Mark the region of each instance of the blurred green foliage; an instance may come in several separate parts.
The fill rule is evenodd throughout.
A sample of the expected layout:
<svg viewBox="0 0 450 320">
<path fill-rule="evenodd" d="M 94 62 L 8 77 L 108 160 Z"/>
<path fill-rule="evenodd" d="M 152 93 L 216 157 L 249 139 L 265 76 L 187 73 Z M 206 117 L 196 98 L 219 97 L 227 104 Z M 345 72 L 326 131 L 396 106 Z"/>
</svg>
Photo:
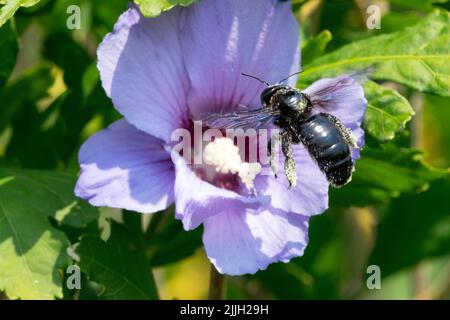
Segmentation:
<svg viewBox="0 0 450 320">
<path fill-rule="evenodd" d="M 366 25 L 368 1 L 336 0 L 293 1 L 293 8 L 302 25 L 302 66 L 304 70 L 298 87 L 306 86 L 316 79 L 370 66 L 375 67 L 364 87 L 369 104 L 365 118 L 366 144 L 351 184 L 341 189 L 331 191 L 328 213 L 311 219 L 309 245 L 304 256 L 286 264 L 278 263 L 255 275 L 228 278 L 227 298 L 326 299 L 359 298 L 450 298 L 450 180 L 449 176 L 450 64 L 450 4 L 444 0 L 414 1 L 399 0 L 377 1 L 382 9 L 381 30 L 368 30 Z M 119 118 L 101 86 L 95 63 L 98 44 L 128 5 L 128 1 L 49 0 L 35 1 L 7 0 L 0 10 L 0 182 L 0 289 L 10 299 L 121 299 L 206 298 L 208 263 L 201 249 L 201 228 L 191 232 L 183 231 L 181 223 L 174 219 L 173 208 L 150 218 L 109 209 L 96 210 L 73 196 L 73 186 L 78 172 L 77 153 L 81 144 L 92 134 Z M 151 17 L 176 5 L 189 5 L 192 1 L 140 1 L 141 10 Z M 66 267 L 73 263 L 79 265 L 82 272 L 82 290 L 68 290 L 62 283 L 67 280 Z M 367 290 L 366 282 L 368 265 L 381 266 L 382 290 Z M 81 30 L 69 30 L 66 26 L 68 5 L 78 5 L 82 11 Z"/>
</svg>

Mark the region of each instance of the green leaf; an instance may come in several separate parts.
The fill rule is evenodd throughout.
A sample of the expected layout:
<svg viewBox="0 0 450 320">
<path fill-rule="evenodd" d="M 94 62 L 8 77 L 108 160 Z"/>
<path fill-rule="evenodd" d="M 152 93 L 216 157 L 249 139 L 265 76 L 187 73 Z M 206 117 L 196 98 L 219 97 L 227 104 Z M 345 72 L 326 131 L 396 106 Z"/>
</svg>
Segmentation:
<svg viewBox="0 0 450 320">
<path fill-rule="evenodd" d="M 381 142 L 385 142 L 394 138 L 396 132 L 404 128 L 406 123 L 411 120 L 414 112 L 408 100 L 395 91 L 383 87 L 373 82 L 368 81 L 364 86 L 365 94 L 368 101 L 368 106 L 364 120 L 364 127 L 366 131 Z"/>
<path fill-rule="evenodd" d="M 383 15 L 381 22 L 381 27 L 380 32 L 385 33 L 391 33 L 414 25 L 418 23 L 422 20 L 422 17 L 414 11 L 409 12 L 400 12 L 402 13 L 394 12 L 389 12 Z"/>
<path fill-rule="evenodd" d="M 425 11 L 428 11 L 434 9 L 433 4 L 442 4 L 448 2 L 448 0 L 388 0 L 393 4 L 398 5 L 403 7 L 408 8 Z"/>
<path fill-rule="evenodd" d="M 11 18 L 20 7 L 30 7 L 37 4 L 40 0 L 1 0 L 0 4 L 4 5 L 0 8 L 0 27 L 4 24 L 5 24 L 7 20 Z"/>
<path fill-rule="evenodd" d="M 83 236 L 79 244 L 76 248 L 76 252 L 80 257 L 79 263 L 81 270 L 88 275 L 90 279 L 103 285 L 105 289 L 99 298 L 106 299 L 158 299 L 156 287 L 151 270 L 140 244 L 136 243 L 136 237 L 124 226 L 111 221 L 111 235 L 106 243 L 98 237 L 89 235 Z"/>
<path fill-rule="evenodd" d="M 436 10 L 420 23 L 412 27 L 390 34 L 376 36 L 368 39 L 354 42 L 320 58 L 305 66 L 305 70 L 300 78 L 301 82 L 306 84 L 322 77 L 345 73 L 350 70 L 363 68 L 376 65 L 376 71 L 371 77 L 381 80 L 391 80 L 421 91 L 428 92 L 443 96 L 450 96 L 450 12 Z"/>
<path fill-rule="evenodd" d="M 302 64 L 306 65 L 315 59 L 323 54 L 328 43 L 332 40 L 332 36 L 331 32 L 327 30 L 323 30 L 317 35 L 309 39 L 303 44 L 302 49 Z"/>
<path fill-rule="evenodd" d="M 84 225 L 96 217 L 96 210 L 78 201 L 73 194 L 74 181 L 72 177 L 61 173 L 42 171 L 29 171 L 0 167 L 0 291 L 5 291 L 8 297 L 12 299 L 50 299 L 62 297 L 62 269 L 69 264 L 70 260 L 66 253 L 69 242 L 64 233 L 55 228 L 51 222 L 50 218 L 61 224 L 76 226 Z"/>
<path fill-rule="evenodd" d="M 145 17 L 155 17 L 159 16 L 162 12 L 167 11 L 178 5 L 183 6 L 188 6 L 200 0 L 133 0 L 139 6 L 140 10 Z"/>
<path fill-rule="evenodd" d="M 1 28 L 0 29 L 0 44 L 1 42 L 0 51 L 0 90 L 2 89 L 14 67 L 16 61 L 16 57 L 18 52 L 18 44 L 15 30 L 14 29 L 12 23 L 8 23 L 8 24 Z"/>
<path fill-rule="evenodd" d="M 423 162 L 423 153 L 419 150 L 414 149 L 400 148 L 390 142 L 379 149 L 375 149 L 367 147 L 363 150 L 362 158 L 357 161 L 354 176 L 351 183 L 343 188 L 331 190 L 331 199 L 332 203 L 345 206 L 354 205 L 362 206 L 377 203 L 387 202 L 390 198 L 399 196 L 403 193 L 416 194 L 427 189 L 430 182 L 448 175 L 448 171 L 435 169 L 429 166 Z"/>
</svg>

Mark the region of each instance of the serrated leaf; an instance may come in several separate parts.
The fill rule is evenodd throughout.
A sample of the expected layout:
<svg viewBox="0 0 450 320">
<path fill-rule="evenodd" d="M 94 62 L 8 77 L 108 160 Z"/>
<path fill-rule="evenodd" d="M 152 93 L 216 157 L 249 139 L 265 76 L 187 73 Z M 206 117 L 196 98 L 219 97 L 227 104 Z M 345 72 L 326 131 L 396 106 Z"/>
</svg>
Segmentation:
<svg viewBox="0 0 450 320">
<path fill-rule="evenodd" d="M 4 24 L 5 24 L 7 20 L 11 18 L 20 7 L 30 7 L 37 4 L 40 0 L 2 0 L 0 4 L 3 5 L 0 9 L 0 27 Z"/>
<path fill-rule="evenodd" d="M 10 23 L 0 28 L 0 44 L 1 42 L 0 51 L 0 90 L 2 89 L 5 83 L 13 69 L 16 61 L 16 57 L 18 52 L 18 44 L 17 40 L 16 33 L 11 23 Z"/>
<path fill-rule="evenodd" d="M 383 87 L 373 82 L 368 81 L 364 86 L 365 95 L 368 101 L 368 106 L 364 120 L 364 127 L 366 131 L 381 142 L 385 142 L 394 138 L 396 133 L 400 130 L 404 128 L 406 123 L 411 120 L 414 112 L 408 100 L 395 91 Z"/>
<path fill-rule="evenodd" d="M 61 173 L 42 171 L 29 171 L 0 167 L 0 291 L 5 291 L 8 297 L 14 299 L 51 299 L 62 297 L 62 276 L 61 271 L 70 261 L 66 253 L 66 249 L 69 244 L 68 238 L 51 224 L 50 217 L 60 223 L 77 226 L 92 220 L 95 216 L 90 210 L 96 210 L 84 205 L 80 205 L 73 194 L 74 180 L 71 176 Z M 76 217 L 70 219 L 72 212 Z"/>
<path fill-rule="evenodd" d="M 146 17 L 155 17 L 159 16 L 162 12 L 167 11 L 178 5 L 183 6 L 188 6 L 199 0 L 133 0 L 139 7 L 142 14 Z"/>
<path fill-rule="evenodd" d="M 302 49 L 302 64 L 306 65 L 323 54 L 328 43 L 332 40 L 332 36 L 331 32 L 327 30 L 323 30 L 317 35 L 309 39 L 303 44 Z"/>
<path fill-rule="evenodd" d="M 376 70 L 371 77 L 381 80 L 391 80 L 421 91 L 428 92 L 443 96 L 450 96 L 450 12 L 436 10 L 419 24 L 391 34 L 381 35 L 359 41 L 354 42 L 320 58 L 305 66 L 300 81 L 305 84 L 326 76 L 332 76 L 350 71 L 349 70 L 375 66 Z"/>
<path fill-rule="evenodd" d="M 103 299 L 146 299 L 158 299 L 158 296 L 153 276 L 149 265 L 142 249 L 135 241 L 136 237 L 130 233 L 126 227 L 111 221 L 111 235 L 106 243 L 98 237 L 87 235 L 82 238 L 79 244 L 75 249 L 80 258 L 79 264 L 82 271 L 88 275 L 90 279 L 103 285 L 104 289 L 100 297 Z"/>
</svg>

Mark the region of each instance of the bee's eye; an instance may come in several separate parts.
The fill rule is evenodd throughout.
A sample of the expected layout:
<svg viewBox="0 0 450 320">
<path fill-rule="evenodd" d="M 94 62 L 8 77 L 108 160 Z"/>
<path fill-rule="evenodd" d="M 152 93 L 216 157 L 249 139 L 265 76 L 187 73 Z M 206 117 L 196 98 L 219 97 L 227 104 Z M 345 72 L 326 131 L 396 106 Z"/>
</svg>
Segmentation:
<svg viewBox="0 0 450 320">
<path fill-rule="evenodd" d="M 281 89 L 281 86 L 275 85 L 277 86 L 272 86 L 267 88 L 262 91 L 261 96 L 261 101 L 264 106 L 269 106 L 272 98 L 277 91 Z"/>
</svg>

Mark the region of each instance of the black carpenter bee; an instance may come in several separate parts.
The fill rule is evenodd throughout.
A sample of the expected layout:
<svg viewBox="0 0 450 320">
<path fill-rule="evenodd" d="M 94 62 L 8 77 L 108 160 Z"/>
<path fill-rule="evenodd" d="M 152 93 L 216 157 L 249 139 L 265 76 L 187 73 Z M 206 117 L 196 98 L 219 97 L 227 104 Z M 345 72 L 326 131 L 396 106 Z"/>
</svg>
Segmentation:
<svg viewBox="0 0 450 320">
<path fill-rule="evenodd" d="M 350 130 L 343 125 L 339 119 L 328 113 L 313 113 L 315 105 L 325 101 L 329 102 L 333 99 L 333 95 L 344 89 L 348 84 L 348 80 L 352 77 L 342 77 L 342 82 L 338 80 L 335 85 L 315 93 L 313 97 L 295 88 L 282 84 L 286 80 L 298 72 L 284 79 L 277 84 L 272 85 L 254 76 L 242 73 L 242 75 L 255 79 L 268 86 L 261 92 L 261 108 L 253 110 L 245 109 L 228 113 L 207 115 L 204 120 L 207 125 L 211 127 L 226 129 L 247 129 L 251 128 L 258 129 L 263 128 L 272 123 L 280 129 L 279 134 L 271 138 L 281 142 L 281 148 L 285 158 L 284 169 L 290 188 L 296 185 L 297 179 L 296 165 L 293 157 L 291 145 L 302 143 L 307 149 L 313 159 L 317 162 L 318 166 L 332 186 L 340 187 L 350 182 L 354 169 L 354 165 L 351 154 L 352 148 L 358 148 L 356 139 Z M 276 167 L 274 163 L 273 141 L 269 141 L 268 152 L 271 166 L 276 176 Z"/>
</svg>

